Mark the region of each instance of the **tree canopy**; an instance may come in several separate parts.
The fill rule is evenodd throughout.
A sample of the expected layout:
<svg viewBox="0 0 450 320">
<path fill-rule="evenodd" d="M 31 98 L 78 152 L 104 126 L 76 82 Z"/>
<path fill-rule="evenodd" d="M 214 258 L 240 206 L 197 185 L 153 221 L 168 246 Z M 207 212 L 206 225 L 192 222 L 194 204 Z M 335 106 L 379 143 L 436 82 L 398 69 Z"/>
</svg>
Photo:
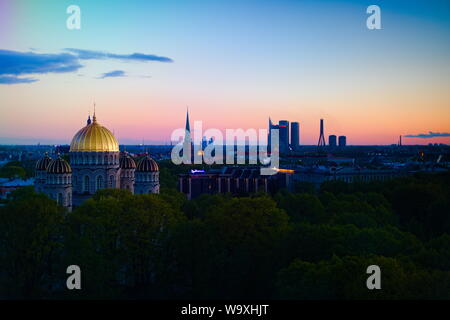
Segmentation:
<svg viewBox="0 0 450 320">
<path fill-rule="evenodd" d="M 276 194 L 257 194 L 240 197 L 225 195 L 205 195 L 189 201 L 168 182 L 161 190 L 161 194 L 135 195 L 126 190 L 102 189 L 71 212 L 67 212 L 52 200 L 27 188 L 15 190 L 0 211 L 0 298 L 113 299 L 182 299 L 186 298 L 203 299 L 422 299 L 450 299 L 450 181 L 448 173 L 408 177 L 384 182 L 346 184 L 332 182 L 324 184 L 319 191 L 298 187 L 296 192 L 281 191 Z M 82 271 L 82 290 L 66 290 L 65 283 L 67 278 L 66 269 L 68 265 L 79 265 Z M 368 265 L 379 265 L 382 271 L 382 290 L 367 290 Z"/>
</svg>

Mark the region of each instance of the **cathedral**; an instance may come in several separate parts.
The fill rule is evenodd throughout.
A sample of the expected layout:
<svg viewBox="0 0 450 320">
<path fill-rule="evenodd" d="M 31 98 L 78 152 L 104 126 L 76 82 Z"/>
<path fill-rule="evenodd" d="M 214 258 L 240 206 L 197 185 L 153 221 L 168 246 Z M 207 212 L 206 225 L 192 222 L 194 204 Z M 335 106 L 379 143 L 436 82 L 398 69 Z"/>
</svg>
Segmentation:
<svg viewBox="0 0 450 320">
<path fill-rule="evenodd" d="M 59 155 L 55 160 L 46 155 L 36 163 L 35 190 L 46 194 L 52 199 L 69 210 L 74 206 L 78 206 L 85 200 L 90 197 L 99 189 L 110 188 L 125 189 L 134 194 L 140 194 L 159 193 L 159 168 L 157 163 L 148 156 L 141 157 L 136 163 L 132 157 L 126 153 L 120 153 L 118 141 L 110 131 L 98 123 L 94 112 L 93 119 L 88 118 L 86 126 L 79 130 L 72 139 L 69 152 L 70 164 Z"/>
</svg>

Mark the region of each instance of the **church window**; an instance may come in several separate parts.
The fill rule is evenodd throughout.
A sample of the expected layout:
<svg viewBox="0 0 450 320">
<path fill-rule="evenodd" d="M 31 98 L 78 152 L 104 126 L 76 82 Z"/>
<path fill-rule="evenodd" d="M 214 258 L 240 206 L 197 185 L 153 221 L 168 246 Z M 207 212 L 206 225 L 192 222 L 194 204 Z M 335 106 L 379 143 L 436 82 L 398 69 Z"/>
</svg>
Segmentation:
<svg viewBox="0 0 450 320">
<path fill-rule="evenodd" d="M 97 178 L 97 181 L 96 190 L 98 190 L 103 188 L 103 177 L 99 175 Z"/>
<path fill-rule="evenodd" d="M 112 175 L 111 174 L 109 181 L 109 188 L 115 188 L 115 177 Z"/>
<path fill-rule="evenodd" d="M 89 192 L 89 176 L 85 176 L 84 179 L 83 188 L 83 192 Z"/>
</svg>

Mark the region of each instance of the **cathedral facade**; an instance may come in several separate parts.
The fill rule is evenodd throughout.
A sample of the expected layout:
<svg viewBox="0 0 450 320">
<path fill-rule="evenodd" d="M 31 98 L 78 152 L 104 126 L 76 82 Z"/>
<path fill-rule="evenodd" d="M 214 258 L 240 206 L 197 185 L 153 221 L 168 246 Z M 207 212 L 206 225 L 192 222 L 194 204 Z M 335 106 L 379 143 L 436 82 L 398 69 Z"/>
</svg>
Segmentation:
<svg viewBox="0 0 450 320">
<path fill-rule="evenodd" d="M 36 165 L 35 188 L 36 192 L 43 192 L 63 206 L 70 210 L 73 206 L 77 206 L 90 197 L 98 190 L 108 188 L 125 189 L 137 194 L 159 193 L 159 168 L 157 163 L 148 156 L 141 157 L 136 164 L 135 160 L 128 154 L 119 152 L 119 145 L 115 137 L 109 130 L 98 123 L 94 113 L 93 120 L 89 118 L 86 125 L 75 134 L 70 145 L 69 158 L 70 164 L 59 156 L 55 159 L 46 156 L 38 161 Z"/>
</svg>

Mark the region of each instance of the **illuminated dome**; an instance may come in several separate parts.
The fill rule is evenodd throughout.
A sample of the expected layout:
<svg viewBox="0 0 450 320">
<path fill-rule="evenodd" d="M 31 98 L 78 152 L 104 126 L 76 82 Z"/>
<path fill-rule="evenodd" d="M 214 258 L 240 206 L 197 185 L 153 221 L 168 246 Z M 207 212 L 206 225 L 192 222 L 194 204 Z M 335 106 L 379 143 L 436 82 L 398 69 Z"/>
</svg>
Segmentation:
<svg viewBox="0 0 450 320">
<path fill-rule="evenodd" d="M 43 157 L 44 158 L 38 160 L 36 164 L 35 170 L 41 171 L 45 171 L 52 160 L 47 154 Z"/>
<path fill-rule="evenodd" d="M 158 163 L 148 156 L 146 156 L 138 161 L 136 172 L 152 172 L 159 171 Z"/>
<path fill-rule="evenodd" d="M 94 115 L 92 123 L 88 123 L 85 127 L 78 131 L 73 138 L 70 147 L 70 152 L 119 152 L 119 146 L 118 142 L 110 131 L 106 128 L 97 123 L 95 113 Z"/>
<path fill-rule="evenodd" d="M 59 156 L 57 159 L 53 160 L 48 164 L 47 169 L 47 173 L 58 174 L 71 173 L 72 171 L 70 166 L 69 163 Z"/>
<path fill-rule="evenodd" d="M 121 170 L 122 169 L 135 169 L 136 167 L 135 161 L 127 154 L 120 158 L 120 162 L 119 162 Z"/>
</svg>

